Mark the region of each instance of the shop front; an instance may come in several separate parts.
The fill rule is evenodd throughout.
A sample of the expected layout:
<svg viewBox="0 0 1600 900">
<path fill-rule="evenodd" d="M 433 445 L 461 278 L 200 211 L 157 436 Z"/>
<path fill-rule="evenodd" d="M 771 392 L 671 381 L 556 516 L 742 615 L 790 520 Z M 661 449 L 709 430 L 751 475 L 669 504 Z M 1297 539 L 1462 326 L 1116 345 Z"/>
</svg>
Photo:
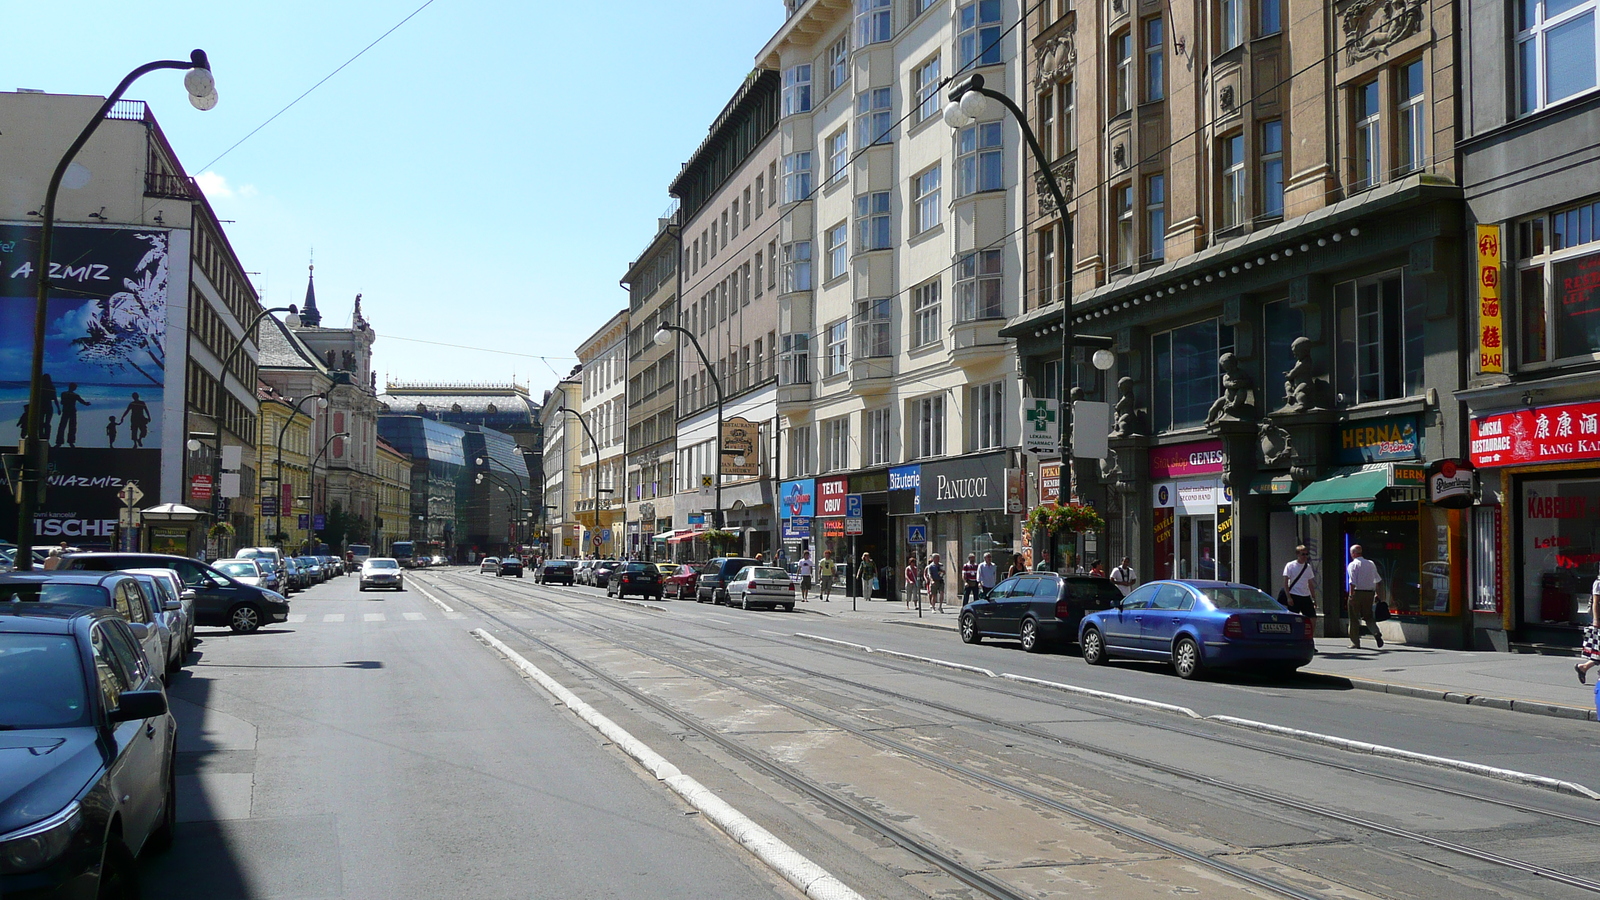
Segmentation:
<svg viewBox="0 0 1600 900">
<path fill-rule="evenodd" d="M 836 568 L 836 576 L 845 584 L 849 574 L 850 545 L 845 526 L 846 502 L 849 491 L 849 479 L 845 475 L 816 479 L 815 516 L 812 523 L 814 558 L 819 562 L 830 553 Z"/>
<path fill-rule="evenodd" d="M 912 464 L 892 467 L 888 471 L 888 489 L 889 543 L 891 558 L 885 561 L 889 578 L 879 580 L 887 599 L 900 599 L 905 589 L 905 580 L 902 573 L 909 562 L 920 566 L 926 562 L 928 521 L 922 510 L 921 499 L 921 465 Z"/>
<path fill-rule="evenodd" d="M 970 553 L 981 561 L 985 554 L 992 554 L 996 566 L 1003 572 L 1010 567 L 1018 514 L 1022 513 L 1021 496 L 1012 486 L 1022 480 L 1020 471 L 1012 466 L 1012 450 L 922 463 L 920 475 L 920 509 L 927 522 L 927 554 L 940 553 L 947 571 L 947 600 L 955 603 L 960 584 L 959 569 Z"/>
<path fill-rule="evenodd" d="M 888 577 L 896 571 L 893 559 L 889 512 L 889 469 L 878 469 L 856 472 L 849 477 L 850 493 L 861 497 L 860 535 L 845 535 L 851 539 L 852 572 L 856 574 L 863 553 L 868 554 L 878 579 L 878 588 L 872 592 L 872 597 L 885 598 L 892 596 L 893 579 Z M 849 592 L 861 593 L 862 585 L 860 579 L 853 579 Z M 870 590 L 871 582 L 869 578 L 866 583 Z"/>
<path fill-rule="evenodd" d="M 1236 567 L 1232 521 L 1232 498 L 1222 480 L 1225 458 L 1223 443 L 1218 439 L 1153 447 L 1149 452 L 1149 471 L 1154 542 L 1153 565 L 1155 579 L 1181 578 L 1233 580 Z"/>
<path fill-rule="evenodd" d="M 805 552 L 813 551 L 813 522 L 816 512 L 816 479 L 807 478 L 782 482 L 780 486 L 780 535 L 782 543 L 776 552 L 779 563 L 797 562 Z"/>
</svg>

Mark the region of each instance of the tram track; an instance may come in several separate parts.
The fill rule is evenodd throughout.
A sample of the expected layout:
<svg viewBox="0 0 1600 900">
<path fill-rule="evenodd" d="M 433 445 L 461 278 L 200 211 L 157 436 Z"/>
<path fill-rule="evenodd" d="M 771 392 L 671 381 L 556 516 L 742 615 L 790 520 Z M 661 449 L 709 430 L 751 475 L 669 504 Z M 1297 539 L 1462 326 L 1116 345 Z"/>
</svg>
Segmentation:
<svg viewBox="0 0 1600 900">
<path fill-rule="evenodd" d="M 1202 786 L 1377 835 L 1383 835 L 1534 876 L 1592 894 L 1600 894 L 1600 884 L 1549 867 L 1355 815 L 1342 813 L 1276 792 L 1240 784 L 1028 726 L 1002 720 L 945 703 L 839 677 L 834 674 L 741 651 L 698 638 L 675 634 L 673 639 L 702 646 L 760 666 L 782 668 L 805 678 L 845 686 L 851 691 L 911 704 L 1030 739 L 1042 745 L 1071 748 Z M 758 699 L 838 731 L 1110 831 L 1127 836 L 1156 849 L 1288 898 L 1326 897 L 1215 858 L 1105 816 L 836 717 L 618 636 L 613 628 L 659 640 L 660 633 L 589 608 L 582 614 L 605 621 L 607 628 L 554 616 L 538 609 L 532 612 L 584 631 L 631 652 Z M 652 709 L 712 740 L 727 752 L 868 826 L 967 884 L 996 897 L 1020 896 L 985 876 L 817 784 L 796 775 L 665 703 L 606 673 L 447 585 L 434 586 L 504 627 Z M 1465 799 L 1567 822 L 1595 826 L 1598 820 L 1468 792 L 1424 784 L 1419 786 Z M 1263 747 L 1174 724 L 1095 708 L 1091 712 L 1148 728 L 1154 728 L 1256 751 Z M 879 658 L 870 662 L 887 670 L 971 686 L 971 677 L 925 671 Z M 806 642 L 772 639 L 785 646 L 861 661 L 860 657 Z M 1038 701 L 1038 694 L 987 683 L 983 687 L 1022 700 Z M 1383 773 L 1339 763 L 1340 769 L 1365 778 L 1397 778 Z M 748 639 L 748 633 L 701 622 L 710 629 Z M 540 597 L 538 588 L 519 584 L 513 594 Z M 462 586 L 496 603 L 506 602 L 473 585 Z M 1304 761 L 1327 766 L 1327 761 L 1303 756 Z"/>
</svg>

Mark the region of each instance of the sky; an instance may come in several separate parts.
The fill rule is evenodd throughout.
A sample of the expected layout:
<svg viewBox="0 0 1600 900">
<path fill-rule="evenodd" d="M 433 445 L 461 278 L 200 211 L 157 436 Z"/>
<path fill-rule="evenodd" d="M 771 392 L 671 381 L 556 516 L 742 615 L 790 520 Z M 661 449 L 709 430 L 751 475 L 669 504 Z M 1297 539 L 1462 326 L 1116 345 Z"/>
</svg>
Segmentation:
<svg viewBox="0 0 1600 900">
<path fill-rule="evenodd" d="M 7 3 L 7 50 L 0 54 L 0 91 L 31 87 L 53 93 L 106 95 L 131 69 L 154 59 L 185 59 L 198 46 L 210 56 L 220 101 L 209 113 L 191 108 L 178 71 L 146 74 L 126 96 L 147 101 L 187 171 L 199 181 L 268 307 L 302 302 L 311 257 L 324 325 L 348 326 L 355 294 L 378 335 L 373 368 L 383 380 L 527 383 L 537 397 L 576 364 L 575 347 L 628 302 L 619 281 L 656 233 L 657 218 L 670 207 L 666 188 L 753 66 L 755 55 L 783 22 L 783 0 L 616 0 L 557 4 L 546 0 L 283 0 L 271 3 L 103 2 Z M 233 146 L 393 27 L 393 32 L 242 143 Z"/>
</svg>

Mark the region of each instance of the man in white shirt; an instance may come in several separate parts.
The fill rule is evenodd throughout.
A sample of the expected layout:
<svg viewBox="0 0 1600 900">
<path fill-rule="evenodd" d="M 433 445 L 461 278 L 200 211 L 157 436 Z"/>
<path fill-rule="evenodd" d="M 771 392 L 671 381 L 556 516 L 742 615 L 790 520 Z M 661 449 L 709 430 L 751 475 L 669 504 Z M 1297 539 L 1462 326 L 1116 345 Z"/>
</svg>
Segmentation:
<svg viewBox="0 0 1600 900">
<path fill-rule="evenodd" d="M 1375 565 L 1363 556 L 1363 548 L 1359 545 L 1352 545 L 1349 551 L 1351 560 L 1347 567 L 1347 579 L 1349 590 L 1349 636 L 1352 648 L 1360 649 L 1360 636 L 1369 623 L 1373 632 L 1377 646 L 1382 648 L 1384 640 L 1375 622 L 1371 621 L 1371 609 L 1382 579 Z"/>
<path fill-rule="evenodd" d="M 1317 613 L 1315 600 L 1317 587 L 1316 582 L 1317 577 L 1316 572 L 1310 561 L 1309 548 L 1303 544 L 1295 548 L 1297 557 L 1285 565 L 1282 575 L 1283 579 L 1283 589 L 1288 596 L 1290 609 L 1308 618 L 1314 618 Z"/>
<path fill-rule="evenodd" d="M 810 551 L 805 551 L 798 565 L 798 573 L 801 577 L 802 601 L 808 601 L 810 588 L 812 583 L 813 567 Z"/>
<path fill-rule="evenodd" d="M 982 563 L 978 565 L 977 574 L 980 591 L 985 594 L 997 584 L 998 576 L 998 571 L 993 561 L 992 552 L 985 552 Z"/>
<path fill-rule="evenodd" d="M 1112 569 L 1109 576 L 1125 598 L 1137 584 L 1138 580 L 1131 566 L 1131 558 L 1124 556 L 1121 561 L 1120 565 Z"/>
</svg>

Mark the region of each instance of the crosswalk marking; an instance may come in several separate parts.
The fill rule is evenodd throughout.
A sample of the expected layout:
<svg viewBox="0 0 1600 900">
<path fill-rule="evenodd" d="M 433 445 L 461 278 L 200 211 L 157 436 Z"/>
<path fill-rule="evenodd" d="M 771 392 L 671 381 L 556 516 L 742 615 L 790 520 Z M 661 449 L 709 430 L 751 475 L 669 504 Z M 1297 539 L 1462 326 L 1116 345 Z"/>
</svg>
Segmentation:
<svg viewBox="0 0 1600 900">
<path fill-rule="evenodd" d="M 369 622 L 381 622 L 386 620 L 386 615 L 383 613 L 365 613 L 362 620 Z"/>
<path fill-rule="evenodd" d="M 287 621 L 291 624 L 306 622 L 307 616 L 304 614 L 290 614 Z"/>
<path fill-rule="evenodd" d="M 427 619 L 424 614 L 417 612 L 406 612 L 402 614 L 406 620 L 413 621 L 421 621 Z"/>
<path fill-rule="evenodd" d="M 345 621 L 345 614 L 326 614 L 323 618 L 323 622 L 341 622 Z"/>
</svg>

